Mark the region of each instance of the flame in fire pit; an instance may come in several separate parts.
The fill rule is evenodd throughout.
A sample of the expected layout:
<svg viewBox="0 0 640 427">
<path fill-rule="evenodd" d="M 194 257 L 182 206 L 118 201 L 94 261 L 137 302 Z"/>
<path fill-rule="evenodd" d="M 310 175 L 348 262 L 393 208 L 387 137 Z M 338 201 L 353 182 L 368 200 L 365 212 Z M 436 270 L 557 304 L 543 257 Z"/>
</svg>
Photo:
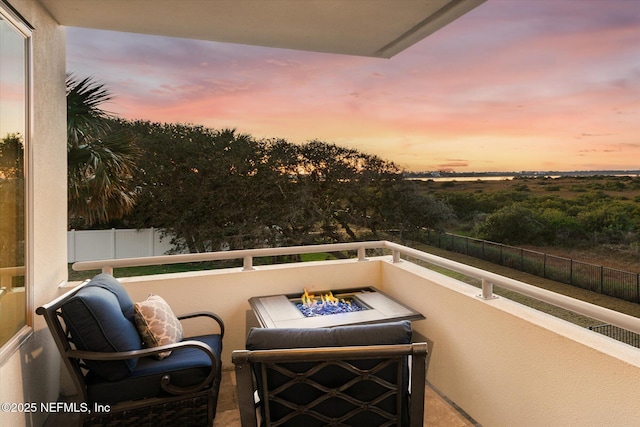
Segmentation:
<svg viewBox="0 0 640 427">
<path fill-rule="evenodd" d="M 301 303 L 296 304 L 297 308 L 307 317 L 319 316 L 360 311 L 367 309 L 347 299 L 337 298 L 330 292 L 323 294 L 318 298 L 311 294 L 305 288 L 304 293 L 301 297 Z"/>
</svg>

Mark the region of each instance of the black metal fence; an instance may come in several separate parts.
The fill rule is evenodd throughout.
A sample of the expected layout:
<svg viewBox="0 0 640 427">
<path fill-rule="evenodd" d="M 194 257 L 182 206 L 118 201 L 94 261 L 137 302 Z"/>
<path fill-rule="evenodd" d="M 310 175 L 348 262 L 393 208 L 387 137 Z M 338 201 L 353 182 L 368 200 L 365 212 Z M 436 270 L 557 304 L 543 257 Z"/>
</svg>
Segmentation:
<svg viewBox="0 0 640 427">
<path fill-rule="evenodd" d="M 610 268 L 520 248 L 474 238 L 447 233 L 426 230 L 421 239 L 424 243 L 443 249 L 460 253 L 535 275 L 635 303 L 640 303 L 640 274 Z"/>
<path fill-rule="evenodd" d="M 625 343 L 635 347 L 640 348 L 640 334 L 612 325 L 608 324 L 604 324 L 602 325 L 590 326 L 589 329 L 609 337 Z"/>
</svg>

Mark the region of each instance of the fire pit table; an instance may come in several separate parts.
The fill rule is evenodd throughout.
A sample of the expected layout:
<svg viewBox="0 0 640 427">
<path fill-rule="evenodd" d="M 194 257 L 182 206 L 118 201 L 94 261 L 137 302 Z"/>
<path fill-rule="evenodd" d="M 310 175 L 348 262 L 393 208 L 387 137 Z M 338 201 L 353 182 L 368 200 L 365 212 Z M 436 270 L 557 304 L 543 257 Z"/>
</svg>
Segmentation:
<svg viewBox="0 0 640 427">
<path fill-rule="evenodd" d="M 253 297 L 249 299 L 253 313 L 262 328 L 299 328 L 332 327 L 345 325 L 378 323 L 401 320 L 420 320 L 425 318 L 422 314 L 373 287 L 363 287 L 330 291 L 314 291 L 312 295 L 305 290 L 304 293 Z"/>
</svg>

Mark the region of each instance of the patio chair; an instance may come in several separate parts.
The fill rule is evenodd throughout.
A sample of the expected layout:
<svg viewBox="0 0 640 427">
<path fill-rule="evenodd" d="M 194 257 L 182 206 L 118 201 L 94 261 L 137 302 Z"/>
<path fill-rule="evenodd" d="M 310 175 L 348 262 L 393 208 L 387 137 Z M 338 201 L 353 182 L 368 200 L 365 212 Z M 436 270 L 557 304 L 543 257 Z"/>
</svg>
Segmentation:
<svg viewBox="0 0 640 427">
<path fill-rule="evenodd" d="M 129 425 L 178 426 L 211 426 L 215 416 L 220 380 L 222 340 L 224 333 L 224 323 L 216 314 L 207 312 L 194 313 L 176 317 L 161 298 L 151 299 L 135 305 L 122 285 L 109 274 L 101 274 L 36 310 L 38 314 L 44 316 L 65 364 L 71 375 L 78 393 L 77 397 L 81 415 L 81 423 L 85 426 L 125 426 Z M 211 334 L 179 339 L 175 343 L 163 344 L 172 330 L 182 330 L 182 320 L 201 318 L 215 321 Z M 155 347 L 144 346 L 149 333 L 156 337 Z M 139 331 L 143 324 L 149 327 L 141 336 Z"/>
<path fill-rule="evenodd" d="M 373 426 L 422 426 L 424 414 L 425 368 L 427 343 L 411 343 L 411 326 L 409 321 L 381 324 L 309 329 L 252 329 L 247 340 L 247 350 L 233 350 L 232 359 L 235 365 L 239 406 L 242 427 L 269 426 L 294 426 L 309 427 L 330 425 Z"/>
</svg>

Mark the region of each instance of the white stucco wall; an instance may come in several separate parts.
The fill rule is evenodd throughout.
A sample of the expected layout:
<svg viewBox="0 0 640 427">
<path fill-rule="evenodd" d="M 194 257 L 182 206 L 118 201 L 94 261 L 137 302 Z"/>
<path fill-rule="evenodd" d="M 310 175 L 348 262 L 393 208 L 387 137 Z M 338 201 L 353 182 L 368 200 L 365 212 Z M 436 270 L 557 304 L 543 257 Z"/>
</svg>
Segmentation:
<svg viewBox="0 0 640 427">
<path fill-rule="evenodd" d="M 638 423 L 637 397 L 640 392 L 640 350 L 504 298 L 485 300 L 478 298 L 479 289 L 408 262 L 396 264 L 383 264 L 382 281 L 386 292 L 401 299 L 426 316 L 426 320 L 413 323 L 415 329 L 431 341 L 427 378 L 432 384 L 466 411 L 479 423 L 486 426 L 632 426 Z"/>
<path fill-rule="evenodd" d="M 30 199 L 29 230 L 31 234 L 29 254 L 31 285 L 33 289 L 33 309 L 29 316 L 34 327 L 34 334 L 0 366 L 0 402 L 45 402 L 58 399 L 60 362 L 58 353 L 42 319 L 34 313 L 35 308 L 57 296 L 57 285 L 67 278 L 66 253 L 66 222 L 67 212 L 66 169 L 65 35 L 64 29 L 56 24 L 45 10 L 35 0 L 9 0 L 10 4 L 34 27 L 32 40 L 33 52 L 33 93 L 31 153 L 32 157 L 30 172 L 32 191 Z M 47 414 L 0 413 L 0 426 L 38 426 L 44 424 Z"/>
</svg>

